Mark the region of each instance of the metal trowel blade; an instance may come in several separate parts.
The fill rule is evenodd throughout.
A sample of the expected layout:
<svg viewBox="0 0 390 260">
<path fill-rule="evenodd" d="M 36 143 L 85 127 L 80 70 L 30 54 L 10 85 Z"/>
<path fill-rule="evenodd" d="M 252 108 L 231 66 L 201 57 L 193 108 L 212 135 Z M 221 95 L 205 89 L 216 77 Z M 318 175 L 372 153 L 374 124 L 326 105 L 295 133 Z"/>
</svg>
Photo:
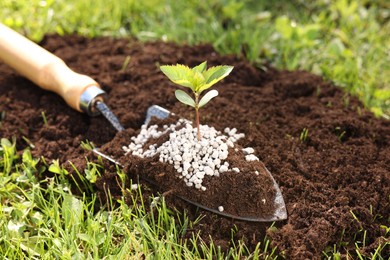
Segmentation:
<svg viewBox="0 0 390 260">
<path fill-rule="evenodd" d="M 217 209 L 211 208 L 176 194 L 175 196 L 197 207 L 225 217 L 240 220 L 254 222 L 268 222 L 279 221 L 287 219 L 287 212 L 282 194 L 280 189 L 278 185 L 273 177 L 266 167 L 264 165 L 264 169 L 272 180 L 273 184 L 276 194 L 274 200 L 274 212 L 267 217 L 245 216 L 237 215 L 233 215 L 223 211 L 222 212 Z M 147 111 L 146 119 L 145 120 L 145 124 L 149 123 L 152 117 L 156 117 L 160 119 L 164 119 L 168 117 L 171 113 L 167 110 L 157 105 L 152 105 Z M 94 148 L 93 151 L 96 155 L 100 156 L 119 166 L 123 168 L 123 166 L 118 161 L 111 157 L 101 152 L 96 148 Z M 152 181 L 144 176 L 140 176 L 143 180 L 155 186 L 158 185 Z"/>
</svg>

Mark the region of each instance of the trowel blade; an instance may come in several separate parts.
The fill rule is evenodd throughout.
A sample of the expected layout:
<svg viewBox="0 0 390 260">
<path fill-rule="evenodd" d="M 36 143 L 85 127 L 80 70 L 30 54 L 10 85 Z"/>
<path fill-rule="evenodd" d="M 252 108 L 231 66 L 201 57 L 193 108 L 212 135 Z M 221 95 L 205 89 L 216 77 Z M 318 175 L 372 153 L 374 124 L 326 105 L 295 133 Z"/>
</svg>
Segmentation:
<svg viewBox="0 0 390 260">
<path fill-rule="evenodd" d="M 274 212 L 270 213 L 267 217 L 249 216 L 234 215 L 223 211 L 219 211 L 218 209 L 210 208 L 199 203 L 191 200 L 182 196 L 175 194 L 175 196 L 197 207 L 225 217 L 240 220 L 254 222 L 270 222 L 279 221 L 287 219 L 287 212 L 282 194 L 280 189 L 278 185 L 272 175 L 264 165 L 265 171 L 273 181 L 273 186 L 275 190 L 274 207 Z M 147 115 L 146 114 L 145 124 L 148 124 L 152 117 L 156 117 L 160 119 L 167 118 L 171 113 L 167 110 L 159 106 L 155 105 L 148 108 Z M 99 151 L 96 147 L 93 151 L 96 155 L 100 156 L 119 166 L 123 168 L 123 166 L 118 161 L 111 157 Z M 144 180 L 152 185 L 157 186 L 157 184 L 152 181 L 144 176 L 139 176 Z"/>
<path fill-rule="evenodd" d="M 279 221 L 287 219 L 287 213 L 283 197 L 279 187 L 273 177 L 268 170 L 264 167 L 267 173 L 273 181 L 273 185 L 276 192 L 274 200 L 275 209 L 273 213 L 268 217 L 243 216 L 233 215 L 222 211 L 222 212 L 216 209 L 210 208 L 199 203 L 191 200 L 182 196 L 175 194 L 175 196 L 187 202 L 200 208 L 222 216 L 229 218 L 240 220 L 255 222 L 268 222 Z M 122 168 L 124 167 L 121 164 L 113 158 L 101 152 L 96 148 L 94 148 L 93 151 L 96 155 L 100 156 L 119 166 Z M 144 177 L 145 176 L 140 176 L 140 178 L 152 185 L 157 186 L 157 184 L 149 179 Z"/>
<path fill-rule="evenodd" d="M 287 219 L 287 212 L 282 194 L 279 186 L 268 169 L 264 165 L 264 169 L 272 180 L 274 188 L 276 192 L 274 202 L 275 209 L 271 217 L 263 218 L 253 217 L 247 216 L 245 217 L 233 215 L 227 213 L 221 212 L 218 210 L 207 207 L 195 202 L 185 198 L 179 197 L 186 201 L 199 207 L 217 214 L 236 219 L 240 220 L 260 222 L 277 221 L 283 220 Z M 171 114 L 168 110 L 161 107 L 157 105 L 152 105 L 147 111 L 146 119 L 145 120 L 145 124 L 149 123 L 152 117 L 156 117 L 160 119 L 165 119 Z"/>
</svg>

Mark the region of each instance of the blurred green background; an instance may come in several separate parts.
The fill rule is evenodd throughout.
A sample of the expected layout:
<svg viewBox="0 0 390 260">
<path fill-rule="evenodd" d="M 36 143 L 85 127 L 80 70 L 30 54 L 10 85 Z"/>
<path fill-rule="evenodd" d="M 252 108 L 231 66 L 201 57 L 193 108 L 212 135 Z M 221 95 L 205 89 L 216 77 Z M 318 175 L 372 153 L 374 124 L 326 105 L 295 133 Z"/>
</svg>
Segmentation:
<svg viewBox="0 0 390 260">
<path fill-rule="evenodd" d="M 308 70 L 335 82 L 338 86 L 359 97 L 366 106 L 377 115 L 390 118 L 390 2 L 386 0 L 369 1 L 349 0 L 332 1 L 328 0 L 306 1 L 302 0 L 284 1 L 249 0 L 192 0 L 188 1 L 158 0 L 139 1 L 135 0 L 52 0 L 42 1 L 0 0 L 0 21 L 39 42 L 45 33 L 71 34 L 76 33 L 90 37 L 104 36 L 123 37 L 131 36 L 143 41 L 153 40 L 172 41 L 191 44 L 206 42 L 211 43 L 221 53 L 244 54 L 252 63 L 259 64 L 266 61 L 279 68 Z"/>
</svg>

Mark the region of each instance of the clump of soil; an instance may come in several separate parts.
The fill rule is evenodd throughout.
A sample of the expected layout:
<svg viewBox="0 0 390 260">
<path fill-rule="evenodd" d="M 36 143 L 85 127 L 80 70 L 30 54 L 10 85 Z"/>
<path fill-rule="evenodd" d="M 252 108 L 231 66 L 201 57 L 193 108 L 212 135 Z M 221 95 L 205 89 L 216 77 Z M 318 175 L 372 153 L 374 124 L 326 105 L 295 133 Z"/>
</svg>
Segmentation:
<svg viewBox="0 0 390 260">
<path fill-rule="evenodd" d="M 16 137 L 18 150 L 28 146 L 27 139 L 34 144 L 33 154 L 39 156 L 43 155 L 48 161 L 59 158 L 63 164 L 70 160 L 81 169 L 86 166 L 84 157 L 90 155 L 80 147 L 80 143 L 87 139 L 98 146 L 108 145 L 115 140 L 121 140 L 114 145 L 127 145 L 130 137 L 136 134 L 143 122 L 147 108 L 154 104 L 160 105 L 185 118 L 192 119 L 192 111 L 177 102 L 173 94 L 176 87 L 171 84 L 159 70 L 158 64 L 172 64 L 179 63 L 194 66 L 206 60 L 210 66 L 225 64 L 235 66 L 231 75 L 216 86 L 220 93 L 201 113 L 201 122 L 222 131 L 226 127 L 236 128 L 246 136 L 237 143 L 243 147 L 254 147 L 256 156 L 266 165 L 281 188 L 289 215 L 288 220 L 278 223 L 277 228 L 268 229 L 267 234 L 272 240 L 272 246 L 289 259 L 319 259 L 324 250 L 333 250 L 333 244 L 342 242 L 344 246 L 339 249 L 343 254 L 347 248 L 355 252 L 355 242 L 359 244 L 363 255 L 370 256 L 379 244 L 389 240 L 389 236 L 380 225 L 389 226 L 390 162 L 390 121 L 376 118 L 362 107 L 361 103 L 319 77 L 304 71 L 279 71 L 267 66 L 260 69 L 235 56 L 218 56 L 209 44 L 192 47 L 159 42 L 145 44 L 125 39 L 116 40 L 107 38 L 89 39 L 76 36 L 49 36 L 40 43 L 50 51 L 61 57 L 74 70 L 91 76 L 98 81 L 109 96 L 107 103 L 127 130 L 118 134 L 103 117 L 91 118 L 70 109 L 61 98 L 54 94 L 39 89 L 4 65 L 0 65 L 0 87 L 1 137 Z M 189 217 L 194 219 L 201 214 L 205 215 L 193 232 L 199 232 L 206 242 L 211 237 L 216 244 L 225 247 L 229 246 L 232 234 L 231 229 L 235 227 L 234 239 L 242 239 L 251 251 L 264 237 L 264 229 L 271 225 L 232 220 L 201 210 L 168 196 L 168 202 L 170 206 L 188 210 Z M 119 194 L 114 167 L 107 167 L 106 173 L 97 183 L 97 192 L 104 194 L 103 187 L 109 187 L 114 196 Z M 110 154 L 119 158 L 123 152 L 115 147 Z M 304 128 L 308 130 L 307 138 L 299 138 Z M 130 57 L 130 62 L 123 68 L 126 57 Z M 47 119 L 47 126 L 43 122 L 42 111 Z"/>
</svg>

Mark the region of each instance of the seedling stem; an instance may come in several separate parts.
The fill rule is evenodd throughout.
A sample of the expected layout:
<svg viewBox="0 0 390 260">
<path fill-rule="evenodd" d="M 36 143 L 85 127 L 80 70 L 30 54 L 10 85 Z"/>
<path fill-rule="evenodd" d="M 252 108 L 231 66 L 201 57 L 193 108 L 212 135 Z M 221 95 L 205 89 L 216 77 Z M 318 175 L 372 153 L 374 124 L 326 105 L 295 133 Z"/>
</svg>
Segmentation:
<svg viewBox="0 0 390 260">
<path fill-rule="evenodd" d="M 201 139 L 200 127 L 199 110 L 199 104 L 198 99 L 199 101 L 199 96 L 196 92 L 195 95 L 195 111 L 196 117 L 197 133 L 197 138 L 199 142 Z"/>
</svg>

